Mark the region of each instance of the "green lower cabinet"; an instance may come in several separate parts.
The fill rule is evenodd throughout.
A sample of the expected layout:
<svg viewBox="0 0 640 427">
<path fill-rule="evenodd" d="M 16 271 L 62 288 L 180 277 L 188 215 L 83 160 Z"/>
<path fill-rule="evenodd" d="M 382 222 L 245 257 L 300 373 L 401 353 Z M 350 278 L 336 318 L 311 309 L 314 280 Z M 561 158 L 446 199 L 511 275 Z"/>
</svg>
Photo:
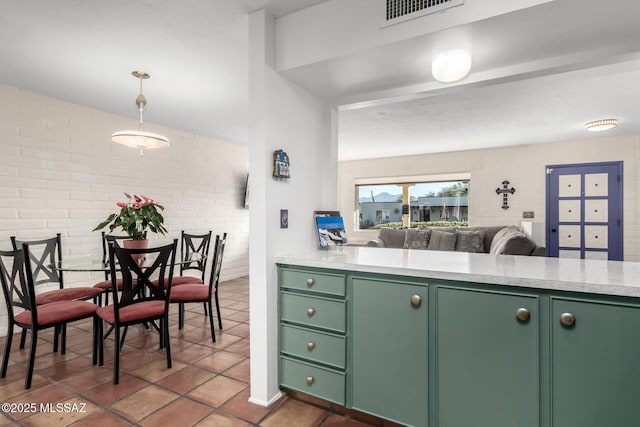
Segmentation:
<svg viewBox="0 0 640 427">
<path fill-rule="evenodd" d="M 551 350 L 551 383 L 552 427 L 572 426 L 591 427 L 613 426 L 618 427 L 636 427 L 640 425 L 640 308 L 618 304 L 565 300 L 552 297 Z"/>
<path fill-rule="evenodd" d="M 353 278 L 351 284 L 350 364 L 351 370 L 351 408 L 407 425 L 427 426 L 428 380 L 427 286 L 384 280 Z"/>
<path fill-rule="evenodd" d="M 471 290 L 438 286 L 436 290 L 436 339 L 435 343 L 436 367 L 435 390 L 437 427 L 538 427 L 540 415 L 539 394 L 539 305 L 537 296 Z M 577 426 L 581 424 L 557 424 L 564 427 Z"/>
</svg>

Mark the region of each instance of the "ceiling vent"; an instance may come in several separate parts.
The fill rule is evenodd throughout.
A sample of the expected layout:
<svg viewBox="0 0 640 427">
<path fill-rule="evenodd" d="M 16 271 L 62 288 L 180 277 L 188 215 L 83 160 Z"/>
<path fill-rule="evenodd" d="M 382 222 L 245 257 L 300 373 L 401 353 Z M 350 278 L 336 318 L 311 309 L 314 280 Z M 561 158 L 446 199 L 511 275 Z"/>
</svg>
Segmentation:
<svg viewBox="0 0 640 427">
<path fill-rule="evenodd" d="M 385 14 L 384 25 L 390 25 L 429 14 L 438 12 L 464 4 L 464 0 L 385 0 L 386 5 Z"/>
</svg>

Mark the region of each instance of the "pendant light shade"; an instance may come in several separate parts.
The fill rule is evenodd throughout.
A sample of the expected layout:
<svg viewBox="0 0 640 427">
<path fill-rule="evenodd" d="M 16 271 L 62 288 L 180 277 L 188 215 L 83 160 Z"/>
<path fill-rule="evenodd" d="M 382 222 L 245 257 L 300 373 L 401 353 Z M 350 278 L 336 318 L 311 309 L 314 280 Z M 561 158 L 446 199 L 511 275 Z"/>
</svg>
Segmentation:
<svg viewBox="0 0 640 427">
<path fill-rule="evenodd" d="M 135 102 L 139 112 L 139 121 L 138 130 L 128 130 L 118 131 L 112 134 L 112 140 L 117 143 L 138 149 L 141 157 L 145 149 L 154 149 L 170 146 L 169 139 L 161 135 L 144 131 L 143 118 L 143 112 L 147 102 L 142 92 L 142 80 L 150 78 L 149 74 L 139 71 L 133 71 L 132 75 L 140 80 L 140 92 Z"/>
</svg>

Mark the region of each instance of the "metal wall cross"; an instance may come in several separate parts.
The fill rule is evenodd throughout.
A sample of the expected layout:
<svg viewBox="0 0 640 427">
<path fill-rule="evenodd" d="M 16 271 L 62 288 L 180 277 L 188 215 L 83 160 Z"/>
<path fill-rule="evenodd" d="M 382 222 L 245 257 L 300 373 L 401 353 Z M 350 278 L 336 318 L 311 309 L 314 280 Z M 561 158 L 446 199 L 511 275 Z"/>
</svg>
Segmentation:
<svg viewBox="0 0 640 427">
<path fill-rule="evenodd" d="M 503 196 L 503 202 L 502 209 L 509 209 L 508 203 L 508 199 L 507 198 L 509 194 L 512 194 L 516 192 L 515 188 L 508 188 L 509 182 L 510 181 L 506 180 L 502 182 L 503 188 L 497 188 L 496 190 L 496 194 L 500 195 L 501 193 Z"/>
</svg>

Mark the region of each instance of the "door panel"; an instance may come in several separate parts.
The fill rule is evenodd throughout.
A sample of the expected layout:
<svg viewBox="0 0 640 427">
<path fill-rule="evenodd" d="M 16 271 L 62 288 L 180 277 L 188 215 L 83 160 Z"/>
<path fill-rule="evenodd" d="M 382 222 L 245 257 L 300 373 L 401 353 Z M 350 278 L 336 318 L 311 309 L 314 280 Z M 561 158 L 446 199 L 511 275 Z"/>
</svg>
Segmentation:
<svg viewBox="0 0 640 427">
<path fill-rule="evenodd" d="M 547 239 L 546 244 L 548 256 L 573 258 L 623 260 L 623 181 L 623 162 L 598 163 L 567 165 L 553 165 L 547 167 Z"/>
</svg>

